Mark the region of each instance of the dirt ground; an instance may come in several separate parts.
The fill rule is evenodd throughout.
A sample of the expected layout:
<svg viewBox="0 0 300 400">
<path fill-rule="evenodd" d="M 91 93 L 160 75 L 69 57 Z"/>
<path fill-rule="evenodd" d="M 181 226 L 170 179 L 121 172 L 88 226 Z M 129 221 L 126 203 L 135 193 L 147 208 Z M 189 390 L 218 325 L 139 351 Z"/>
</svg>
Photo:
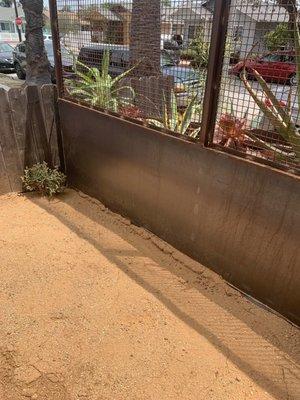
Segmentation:
<svg viewBox="0 0 300 400">
<path fill-rule="evenodd" d="M 300 399 L 299 374 L 299 331 L 289 323 L 249 301 L 209 270 L 185 256 L 143 229 L 134 226 L 127 220 L 108 211 L 103 205 L 75 191 L 69 191 L 64 195 L 50 202 L 32 195 L 20 196 L 13 194 L 0 197 L 0 400 L 126 400 L 245 400 Z"/>
</svg>

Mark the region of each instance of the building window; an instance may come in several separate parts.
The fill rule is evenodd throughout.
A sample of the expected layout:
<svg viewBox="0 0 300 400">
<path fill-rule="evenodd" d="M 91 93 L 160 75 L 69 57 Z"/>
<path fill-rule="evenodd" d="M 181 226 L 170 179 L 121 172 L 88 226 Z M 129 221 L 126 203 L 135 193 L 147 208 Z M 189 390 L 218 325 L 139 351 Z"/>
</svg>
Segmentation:
<svg viewBox="0 0 300 400">
<path fill-rule="evenodd" d="M 80 28 L 81 31 L 83 32 L 87 32 L 91 31 L 91 26 L 87 24 L 82 24 Z"/>
<path fill-rule="evenodd" d="M 0 22 L 0 31 L 5 32 L 12 32 L 11 23 L 9 22 Z"/>
</svg>

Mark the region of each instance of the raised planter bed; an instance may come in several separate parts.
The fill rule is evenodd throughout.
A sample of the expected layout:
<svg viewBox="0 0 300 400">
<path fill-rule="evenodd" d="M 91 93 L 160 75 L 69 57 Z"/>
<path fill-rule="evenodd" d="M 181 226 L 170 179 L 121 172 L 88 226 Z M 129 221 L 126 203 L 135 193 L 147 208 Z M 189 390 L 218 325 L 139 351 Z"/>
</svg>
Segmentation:
<svg viewBox="0 0 300 400">
<path fill-rule="evenodd" d="M 117 118 L 61 99 L 59 104 L 64 138 L 67 172 L 71 184 L 103 202 L 110 208 L 124 215 L 153 232 L 180 250 L 214 270 L 238 288 L 294 321 L 300 323 L 299 305 L 300 301 L 300 271 L 297 267 L 300 263 L 300 216 L 299 212 L 300 196 L 300 178 L 211 149 L 204 148 L 200 145 Z"/>
</svg>

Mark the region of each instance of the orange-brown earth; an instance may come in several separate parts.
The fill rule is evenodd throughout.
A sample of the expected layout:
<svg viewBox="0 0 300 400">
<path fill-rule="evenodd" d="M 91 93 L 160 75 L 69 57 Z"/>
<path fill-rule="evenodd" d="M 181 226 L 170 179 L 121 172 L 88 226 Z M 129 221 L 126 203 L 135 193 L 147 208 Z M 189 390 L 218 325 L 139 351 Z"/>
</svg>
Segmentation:
<svg viewBox="0 0 300 400">
<path fill-rule="evenodd" d="M 299 399 L 299 330 L 286 321 L 251 302 L 206 268 L 178 252 L 155 236 L 107 210 L 104 206 L 84 195 L 70 190 L 64 195 L 49 202 L 34 195 L 20 196 L 13 194 L 0 197 L 0 400 L 35 400 L 168 400 L 244 400 Z"/>
</svg>

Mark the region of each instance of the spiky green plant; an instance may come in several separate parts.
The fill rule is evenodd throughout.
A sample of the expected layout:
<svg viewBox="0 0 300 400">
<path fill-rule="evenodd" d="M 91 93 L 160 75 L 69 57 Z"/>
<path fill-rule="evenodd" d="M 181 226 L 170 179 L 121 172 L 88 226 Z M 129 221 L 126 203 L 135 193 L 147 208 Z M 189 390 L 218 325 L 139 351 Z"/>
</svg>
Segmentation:
<svg viewBox="0 0 300 400">
<path fill-rule="evenodd" d="M 163 113 L 162 120 L 151 119 L 147 119 L 147 122 L 151 125 L 161 128 L 164 128 L 183 135 L 187 135 L 190 137 L 196 138 L 200 132 L 200 128 L 193 129 L 189 132 L 190 127 L 194 117 L 197 112 L 200 112 L 200 108 L 201 106 L 197 100 L 197 95 L 192 98 L 189 102 L 188 105 L 183 113 L 179 111 L 179 108 L 177 104 L 177 100 L 174 91 L 171 91 L 171 98 L 169 103 L 164 96 Z"/>
<path fill-rule="evenodd" d="M 124 86 L 120 85 L 121 80 L 125 78 L 135 67 L 131 68 L 115 78 L 112 78 L 109 73 L 110 57 L 108 51 L 104 51 L 100 70 L 96 67 L 91 68 L 82 63 L 77 60 L 76 73 L 77 78 L 68 82 L 68 88 L 70 95 L 77 97 L 90 104 L 98 107 L 116 112 L 118 112 L 120 106 L 124 106 L 132 104 L 135 94 L 133 88 L 129 86 Z"/>
<path fill-rule="evenodd" d="M 286 106 L 282 106 L 282 102 L 278 100 L 270 87 L 259 73 L 253 69 L 251 73 L 257 81 L 261 90 L 268 100 L 268 104 L 266 104 L 259 94 L 254 90 L 247 77 L 246 66 L 244 66 L 243 72 L 241 77 L 245 87 L 259 108 L 270 121 L 284 140 L 290 144 L 293 151 L 292 153 L 285 151 L 258 138 L 250 132 L 246 132 L 253 140 L 264 148 L 273 152 L 276 158 L 289 161 L 298 164 L 300 163 L 300 134 L 292 115 L 291 99 L 292 89 L 290 90 Z M 300 95 L 299 91 L 300 85 L 300 35 L 298 23 L 295 23 L 295 32 L 294 30 L 296 55 L 297 77 L 298 82 L 297 89 L 298 106 L 300 110 Z"/>
</svg>

